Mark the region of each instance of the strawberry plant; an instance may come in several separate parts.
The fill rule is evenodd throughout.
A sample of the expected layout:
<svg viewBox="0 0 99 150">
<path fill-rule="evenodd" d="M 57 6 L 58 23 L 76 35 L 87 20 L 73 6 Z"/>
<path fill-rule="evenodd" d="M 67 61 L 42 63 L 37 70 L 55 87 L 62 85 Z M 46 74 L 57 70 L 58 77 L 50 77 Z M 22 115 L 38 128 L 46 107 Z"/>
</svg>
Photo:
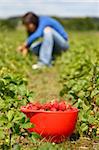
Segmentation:
<svg viewBox="0 0 99 150">
<path fill-rule="evenodd" d="M 95 36 L 96 40 L 91 40 L 93 39 L 92 35 L 89 39 L 89 35 L 87 33 L 86 38 L 79 35 L 79 38 L 75 37 L 73 38 L 76 38 L 72 41 L 71 39 L 71 46 L 70 51 L 63 55 L 61 59 L 58 63 L 62 65 L 60 69 L 60 81 L 62 85 L 62 88 L 59 95 L 69 100 L 74 106 L 78 107 L 79 111 L 79 118 L 77 126 L 77 130 L 80 134 L 82 136 L 86 136 L 91 138 L 95 138 L 99 136 L 99 125 L 98 127 L 99 121 L 99 54 L 99 45 L 96 37 Z"/>
<path fill-rule="evenodd" d="M 11 149 L 17 146 L 18 147 L 20 147 L 20 138 L 22 137 L 26 137 L 31 135 L 27 132 L 26 128 L 33 127 L 30 122 L 28 118 L 27 120 L 23 113 L 20 112 L 20 106 L 25 105 L 26 105 L 28 101 L 29 103 L 29 99 L 31 95 L 26 89 L 26 83 L 25 79 L 23 79 L 19 76 L 13 76 L 9 73 L 3 73 L 3 68 L 0 73 L 1 73 L 0 76 L 0 143 L 1 149 Z"/>
<path fill-rule="evenodd" d="M 99 129 L 98 125 L 99 121 L 99 113 L 98 109 L 99 105 L 99 65 L 98 56 L 99 50 L 98 52 L 97 46 L 95 52 L 93 52 L 92 45 L 88 47 L 90 47 L 90 52 L 86 51 L 86 49 L 88 45 L 88 42 L 86 45 L 85 48 L 83 45 L 80 49 L 78 53 L 77 49 L 82 45 L 79 45 L 79 43 L 75 42 L 76 48 L 75 50 L 67 53 L 67 60 L 64 59 L 65 57 L 64 55 L 60 63 L 63 63 L 63 66 L 61 68 L 61 78 L 60 82 L 62 83 L 63 87 L 61 91 L 60 92 L 60 96 L 64 96 L 67 100 L 68 98 L 72 104 L 79 108 L 79 117 L 77 129 L 81 136 L 85 135 L 91 137 L 98 137 L 99 133 Z M 85 41 L 89 42 L 90 45 L 90 41 Z M 95 44 L 93 45 L 96 46 Z"/>
</svg>

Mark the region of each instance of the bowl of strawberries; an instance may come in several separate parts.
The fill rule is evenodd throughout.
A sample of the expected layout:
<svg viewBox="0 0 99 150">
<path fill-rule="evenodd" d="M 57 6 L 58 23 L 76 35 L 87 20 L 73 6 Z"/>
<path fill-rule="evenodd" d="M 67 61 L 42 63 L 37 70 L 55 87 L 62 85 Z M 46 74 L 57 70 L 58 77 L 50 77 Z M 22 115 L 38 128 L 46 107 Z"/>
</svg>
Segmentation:
<svg viewBox="0 0 99 150">
<path fill-rule="evenodd" d="M 30 117 L 30 122 L 34 124 L 34 126 L 33 128 L 29 128 L 28 131 L 33 132 L 35 132 L 39 134 L 46 139 L 51 142 L 59 143 L 62 142 L 72 134 L 75 128 L 76 122 L 77 122 L 78 110 L 77 108 L 72 107 L 72 105 L 68 104 L 64 101 L 59 102 L 57 101 L 53 101 L 51 102 L 50 102 L 43 104 L 36 102 L 38 103 L 28 103 L 27 106 L 23 106 L 22 105 L 21 110 L 29 119 Z"/>
</svg>

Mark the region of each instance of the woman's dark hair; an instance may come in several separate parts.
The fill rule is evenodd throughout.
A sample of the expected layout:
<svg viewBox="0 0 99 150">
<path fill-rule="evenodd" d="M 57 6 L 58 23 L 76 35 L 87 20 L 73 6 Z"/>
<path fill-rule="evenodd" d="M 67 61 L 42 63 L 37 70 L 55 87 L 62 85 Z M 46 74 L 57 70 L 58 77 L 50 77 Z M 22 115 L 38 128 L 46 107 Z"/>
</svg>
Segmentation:
<svg viewBox="0 0 99 150">
<path fill-rule="evenodd" d="M 23 25 L 24 24 L 28 24 L 32 23 L 37 27 L 38 27 L 39 19 L 39 17 L 35 14 L 33 12 L 29 12 L 25 14 L 22 18 Z"/>
<path fill-rule="evenodd" d="M 39 22 L 39 17 L 35 14 L 33 12 L 29 12 L 25 14 L 22 18 L 22 23 L 25 24 L 23 25 L 32 23 L 36 26 L 36 30 L 37 29 Z M 28 36 L 30 36 L 32 33 L 29 31 L 27 31 Z"/>
</svg>

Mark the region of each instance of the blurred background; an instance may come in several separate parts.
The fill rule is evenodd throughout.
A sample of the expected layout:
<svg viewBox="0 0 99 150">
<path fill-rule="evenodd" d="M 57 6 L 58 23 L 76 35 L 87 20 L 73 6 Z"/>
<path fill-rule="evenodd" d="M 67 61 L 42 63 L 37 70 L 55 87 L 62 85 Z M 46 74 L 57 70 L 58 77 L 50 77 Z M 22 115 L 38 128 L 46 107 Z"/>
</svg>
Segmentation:
<svg viewBox="0 0 99 150">
<path fill-rule="evenodd" d="M 38 14 L 39 15 L 46 15 L 54 17 L 60 21 L 65 27 L 66 28 L 70 30 L 89 30 L 93 29 L 98 30 L 99 28 L 99 1 L 97 0 L 56 0 L 20 0 L 0 0 L 0 28 L 6 28 L 4 27 L 13 28 L 11 27 L 15 28 L 21 26 L 20 17 L 24 14 L 29 11 L 32 11 Z"/>
</svg>

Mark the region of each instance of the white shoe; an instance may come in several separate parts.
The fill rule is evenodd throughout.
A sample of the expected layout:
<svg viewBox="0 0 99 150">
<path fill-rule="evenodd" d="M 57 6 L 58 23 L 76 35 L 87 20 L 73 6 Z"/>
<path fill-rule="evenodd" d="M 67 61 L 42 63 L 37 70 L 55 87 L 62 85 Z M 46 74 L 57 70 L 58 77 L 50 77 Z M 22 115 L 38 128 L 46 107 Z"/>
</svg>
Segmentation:
<svg viewBox="0 0 99 150">
<path fill-rule="evenodd" d="M 37 63 L 37 64 L 32 65 L 32 69 L 37 70 L 35 69 L 40 69 L 44 67 L 45 67 L 45 65 L 41 63 Z"/>
</svg>

